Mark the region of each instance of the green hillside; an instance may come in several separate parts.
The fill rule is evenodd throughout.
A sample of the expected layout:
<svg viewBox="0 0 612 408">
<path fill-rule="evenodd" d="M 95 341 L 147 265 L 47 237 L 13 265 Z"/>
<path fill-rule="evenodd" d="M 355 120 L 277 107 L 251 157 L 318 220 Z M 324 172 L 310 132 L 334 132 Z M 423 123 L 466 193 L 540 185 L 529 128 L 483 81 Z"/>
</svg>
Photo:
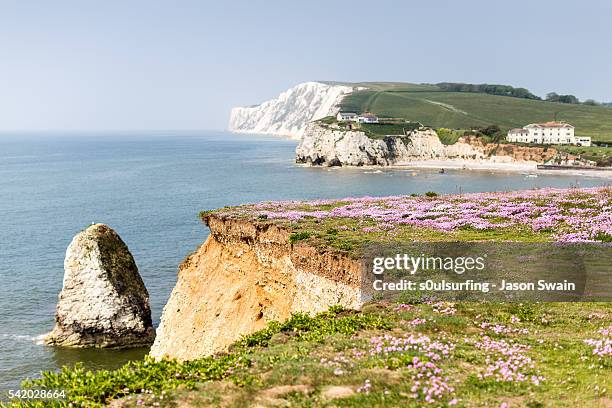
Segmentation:
<svg viewBox="0 0 612 408">
<path fill-rule="evenodd" d="M 497 125 L 505 131 L 514 127 L 521 127 L 529 123 L 555 120 L 568 122 L 576 126 L 577 135 L 590 136 L 595 140 L 612 141 L 612 109 L 608 107 L 577 104 L 568 104 L 478 93 L 458 92 L 444 92 L 437 85 L 398 83 L 359 83 L 354 85 L 367 87 L 367 90 L 358 91 L 346 97 L 341 104 L 341 110 L 359 112 L 370 111 L 380 116 L 400 117 L 419 122 L 436 128 L 443 127 L 464 129 L 478 126 Z"/>
</svg>

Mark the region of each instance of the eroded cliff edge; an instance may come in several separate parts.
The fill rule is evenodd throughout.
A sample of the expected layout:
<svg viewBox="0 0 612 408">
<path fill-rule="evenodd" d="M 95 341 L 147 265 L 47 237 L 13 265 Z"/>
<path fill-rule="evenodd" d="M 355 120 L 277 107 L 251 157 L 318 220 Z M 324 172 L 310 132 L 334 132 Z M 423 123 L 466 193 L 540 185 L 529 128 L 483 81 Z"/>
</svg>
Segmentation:
<svg viewBox="0 0 612 408">
<path fill-rule="evenodd" d="M 368 137 L 363 131 L 342 129 L 317 122 L 313 122 L 308 125 L 296 150 L 296 162 L 312 165 L 333 166 L 373 166 L 408 165 L 428 160 L 451 160 L 478 163 L 518 163 L 535 165 L 546 161 L 556 154 L 555 148 L 526 147 L 500 143 L 487 143 L 474 136 L 463 136 L 453 145 L 444 145 L 434 130 L 426 128 L 415 130 L 406 135 L 391 135 L 376 139 Z"/>
<path fill-rule="evenodd" d="M 360 287 L 362 266 L 361 261 L 333 251 L 313 247 L 303 243 L 289 244 L 289 231 L 268 221 L 257 222 L 247 221 L 211 214 L 202 219 L 210 227 L 210 234 L 206 242 L 179 265 L 178 281 L 164 309 L 151 355 L 157 358 L 164 357 L 189 360 L 224 350 L 243 335 L 264 328 L 269 321 L 286 319 L 294 312 L 317 313 L 337 304 L 352 308 L 359 308 L 365 299 Z"/>
</svg>

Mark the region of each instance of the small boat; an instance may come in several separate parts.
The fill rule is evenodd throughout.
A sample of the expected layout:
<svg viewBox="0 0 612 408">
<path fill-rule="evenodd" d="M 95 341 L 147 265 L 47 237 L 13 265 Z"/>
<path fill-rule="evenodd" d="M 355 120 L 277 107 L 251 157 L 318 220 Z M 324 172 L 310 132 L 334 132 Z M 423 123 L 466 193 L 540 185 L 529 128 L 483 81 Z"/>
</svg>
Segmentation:
<svg viewBox="0 0 612 408">
<path fill-rule="evenodd" d="M 536 178 L 539 176 L 536 174 L 528 174 L 527 173 L 526 178 Z"/>
<path fill-rule="evenodd" d="M 439 169 L 438 173 L 443 174 L 445 173 L 445 169 L 444 168 L 440 168 L 442 169 Z"/>
</svg>

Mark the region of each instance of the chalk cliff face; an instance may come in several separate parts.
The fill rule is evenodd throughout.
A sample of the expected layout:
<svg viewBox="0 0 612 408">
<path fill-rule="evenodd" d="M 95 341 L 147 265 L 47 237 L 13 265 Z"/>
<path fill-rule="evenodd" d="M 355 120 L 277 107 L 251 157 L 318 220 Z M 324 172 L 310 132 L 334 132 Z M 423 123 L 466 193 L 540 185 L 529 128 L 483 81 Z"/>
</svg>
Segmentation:
<svg viewBox="0 0 612 408">
<path fill-rule="evenodd" d="M 344 96 L 353 91 L 353 87 L 340 85 L 331 85 L 318 82 L 307 82 L 298 85 L 282 93 L 276 98 L 265 102 L 257 106 L 249 107 L 238 107 L 231 110 L 229 125 L 229 131 L 244 133 L 260 133 L 291 137 L 296 139 L 300 138 L 309 122 L 331 115 L 335 115 L 339 110 L 338 105 Z"/>
<path fill-rule="evenodd" d="M 395 165 L 408 165 L 415 162 L 427 160 L 468 160 L 476 162 L 510 163 L 515 162 L 527 162 L 540 163 L 552 157 L 557 152 L 553 149 L 533 148 L 491 143 L 487 144 L 474 137 L 464 137 L 452 145 L 443 145 L 434 130 L 429 129 L 417 130 L 406 136 L 390 136 L 380 139 L 370 139 L 364 132 L 357 130 L 346 130 L 311 122 L 307 128 L 300 143 L 296 149 L 296 162 L 314 165 L 334 166 Z"/>
<path fill-rule="evenodd" d="M 95 224 L 76 235 L 67 250 L 64 265 L 65 271 L 63 285 L 56 311 L 56 324 L 52 332 L 46 336 L 45 342 L 50 345 L 77 347 L 122 347 L 146 345 L 152 343 L 155 334 L 152 324 L 148 293 L 140 276 L 135 262 L 126 245 L 114 230 L 103 224 Z"/>
<path fill-rule="evenodd" d="M 288 232 L 270 223 L 257 223 L 226 219 L 214 215 L 204 219 L 212 232 L 205 243 L 183 261 L 179 268 L 178 281 L 163 312 L 156 339 L 150 354 L 157 358 L 165 357 L 187 360 L 205 356 L 224 349 L 244 335 L 263 328 L 272 320 L 285 320 L 293 312 L 315 313 L 337 304 L 352 308 L 359 308 L 364 300 L 360 285 L 362 273 L 360 261 L 299 243 L 290 245 Z"/>
</svg>

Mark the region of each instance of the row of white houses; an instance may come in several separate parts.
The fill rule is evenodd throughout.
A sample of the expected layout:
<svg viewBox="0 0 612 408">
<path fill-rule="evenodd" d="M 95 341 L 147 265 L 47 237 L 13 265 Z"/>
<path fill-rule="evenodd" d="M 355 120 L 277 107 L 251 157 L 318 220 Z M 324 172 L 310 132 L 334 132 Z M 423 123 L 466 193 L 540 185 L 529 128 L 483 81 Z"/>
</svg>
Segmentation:
<svg viewBox="0 0 612 408">
<path fill-rule="evenodd" d="M 545 123 L 536 123 L 527 125 L 522 128 L 517 128 L 509 130 L 507 136 L 507 141 L 512 142 L 546 144 L 568 144 L 580 146 L 591 146 L 591 138 L 583 136 L 576 136 L 574 126 L 563 122 L 547 122 Z"/>
<path fill-rule="evenodd" d="M 339 112 L 336 117 L 338 121 L 348 121 L 362 123 L 379 123 L 379 120 L 377 116 L 372 114 L 368 112 L 358 115 L 352 112 Z"/>
</svg>

